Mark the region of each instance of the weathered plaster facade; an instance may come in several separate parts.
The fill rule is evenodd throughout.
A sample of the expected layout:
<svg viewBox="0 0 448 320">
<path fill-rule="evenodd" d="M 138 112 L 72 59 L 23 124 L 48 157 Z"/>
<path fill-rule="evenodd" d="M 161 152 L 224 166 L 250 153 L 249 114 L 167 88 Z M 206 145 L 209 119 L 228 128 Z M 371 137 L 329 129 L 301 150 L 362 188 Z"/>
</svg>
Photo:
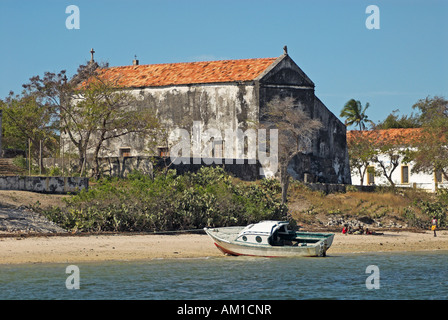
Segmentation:
<svg viewBox="0 0 448 320">
<path fill-rule="evenodd" d="M 288 172 L 297 180 L 303 180 L 305 172 L 312 182 L 340 183 L 351 184 L 349 161 L 346 139 L 346 127 L 314 94 L 314 84 L 298 66 L 294 62 L 288 55 L 283 55 L 277 65 L 266 72 L 259 80 L 259 107 L 264 108 L 266 104 L 277 96 L 281 98 L 288 97 L 293 97 L 305 110 L 311 118 L 320 120 L 323 126 L 319 131 L 312 142 L 312 147 L 309 153 L 296 156 L 291 162 L 288 168 Z"/>
<path fill-rule="evenodd" d="M 215 128 L 222 132 L 226 129 L 246 131 L 260 121 L 260 113 L 274 97 L 293 97 L 311 117 L 319 119 L 324 124 L 312 142 L 312 147 L 307 154 L 301 154 L 291 161 L 288 170 L 295 179 L 303 180 L 305 175 L 314 182 L 339 183 L 351 184 L 346 138 L 346 129 L 343 123 L 333 114 L 324 105 L 315 95 L 314 90 L 315 85 L 308 77 L 285 52 L 281 57 L 270 59 L 255 59 L 222 61 L 222 71 L 219 62 L 210 62 L 210 66 L 204 65 L 193 65 L 203 69 L 197 71 L 198 76 L 210 72 L 206 67 L 220 69 L 211 71 L 215 73 L 219 72 L 226 76 L 225 80 L 217 80 L 211 76 L 189 83 L 183 83 L 177 78 L 173 81 L 155 85 L 136 82 L 136 79 L 144 79 L 144 70 L 150 66 L 119 67 L 104 70 L 119 78 L 120 73 L 125 74 L 128 80 L 122 85 L 137 96 L 142 97 L 148 106 L 156 106 L 158 118 L 165 124 L 169 131 L 181 127 L 191 132 L 193 121 L 199 121 L 203 130 Z M 129 136 L 106 142 L 105 149 L 100 156 L 122 156 L 122 149 L 130 156 L 142 156 L 147 155 L 145 139 Z M 256 67 L 262 70 L 245 78 L 241 70 L 249 70 Z M 229 63 L 237 64 L 239 69 L 226 69 Z M 233 79 L 231 72 L 238 73 Z M 181 64 L 172 64 L 175 69 Z M 153 65 L 162 68 L 167 65 Z M 152 75 L 148 70 L 148 78 Z M 265 63 L 261 68 L 260 62 Z"/>
</svg>

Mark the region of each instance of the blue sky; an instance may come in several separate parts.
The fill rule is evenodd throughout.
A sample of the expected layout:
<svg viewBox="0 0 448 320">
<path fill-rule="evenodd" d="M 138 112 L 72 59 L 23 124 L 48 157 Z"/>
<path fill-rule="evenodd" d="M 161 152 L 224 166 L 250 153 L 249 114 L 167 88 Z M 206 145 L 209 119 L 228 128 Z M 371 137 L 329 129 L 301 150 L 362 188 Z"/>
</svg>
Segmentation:
<svg viewBox="0 0 448 320">
<path fill-rule="evenodd" d="M 42 75 L 46 71 L 56 72 L 65 69 L 71 76 L 79 65 L 90 59 L 90 49 L 95 48 L 95 60 L 107 62 L 112 66 L 130 65 L 135 54 L 142 64 L 272 57 L 280 56 L 287 44 L 289 55 L 316 84 L 316 94 L 337 117 L 343 106 L 350 98 L 371 103 L 367 113 L 370 119 L 376 122 L 384 119 L 392 110 L 399 109 L 401 114 L 410 114 L 414 103 L 427 96 L 448 96 L 448 1 L 442 0 L 316 0 L 312 1 L 288 0 L 269 1 L 265 0 L 167 0 L 163 1 L 135 0 L 98 0 L 82 1 L 45 0 L 37 1 L 0 0 L 0 98 L 5 98 L 11 90 L 19 94 L 21 85 L 34 75 Z M 380 30 L 368 30 L 364 23 L 370 15 L 365 13 L 367 5 L 377 5 L 380 11 Z M 68 15 L 65 11 L 68 5 L 77 5 L 80 11 L 80 29 L 67 29 L 65 23 Z"/>
</svg>

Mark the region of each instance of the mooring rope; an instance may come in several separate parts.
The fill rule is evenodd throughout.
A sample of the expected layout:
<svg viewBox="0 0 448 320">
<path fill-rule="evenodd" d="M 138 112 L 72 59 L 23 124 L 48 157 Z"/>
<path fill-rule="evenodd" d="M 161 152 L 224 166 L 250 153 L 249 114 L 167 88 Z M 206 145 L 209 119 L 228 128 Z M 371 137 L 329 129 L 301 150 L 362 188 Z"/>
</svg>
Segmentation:
<svg viewBox="0 0 448 320">
<path fill-rule="evenodd" d="M 110 235 L 108 236 L 119 235 L 127 236 L 140 235 L 171 235 L 187 233 L 205 234 L 205 231 L 201 228 L 197 229 L 172 230 L 160 231 L 132 231 L 118 232 L 120 231 L 98 232 L 61 232 L 45 233 L 33 232 L 29 233 L 19 232 L 4 233 L 0 234 L 0 238 L 10 238 L 14 237 L 16 238 L 39 237 L 67 236 L 103 236 Z"/>
</svg>

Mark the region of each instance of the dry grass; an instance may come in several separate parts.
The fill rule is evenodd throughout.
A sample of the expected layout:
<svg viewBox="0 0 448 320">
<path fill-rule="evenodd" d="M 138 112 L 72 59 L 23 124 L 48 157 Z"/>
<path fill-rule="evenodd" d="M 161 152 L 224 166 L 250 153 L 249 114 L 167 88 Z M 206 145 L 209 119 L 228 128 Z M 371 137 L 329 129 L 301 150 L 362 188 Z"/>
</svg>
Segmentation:
<svg viewBox="0 0 448 320">
<path fill-rule="evenodd" d="M 17 207 L 23 206 L 28 207 L 38 206 L 44 209 L 50 208 L 53 206 L 59 207 L 63 207 L 67 204 L 62 199 L 70 197 L 67 195 L 47 194 L 24 191 L 10 190 L 0 190 L 0 205 L 6 206 Z"/>
<path fill-rule="evenodd" d="M 399 192 L 391 190 L 380 192 L 365 192 L 349 191 L 345 193 L 337 193 L 325 195 L 321 192 L 308 190 L 308 188 L 298 183 L 293 183 L 289 192 L 289 204 L 290 212 L 293 218 L 303 223 L 313 223 L 319 220 L 323 222 L 327 221 L 330 216 L 338 216 L 348 218 L 353 218 L 368 217 L 376 220 L 389 219 L 401 221 L 405 221 L 405 212 L 410 209 L 418 215 L 422 214 L 420 210 L 416 205 L 416 202 L 429 199 L 433 196 L 424 191 L 408 190 Z"/>
</svg>

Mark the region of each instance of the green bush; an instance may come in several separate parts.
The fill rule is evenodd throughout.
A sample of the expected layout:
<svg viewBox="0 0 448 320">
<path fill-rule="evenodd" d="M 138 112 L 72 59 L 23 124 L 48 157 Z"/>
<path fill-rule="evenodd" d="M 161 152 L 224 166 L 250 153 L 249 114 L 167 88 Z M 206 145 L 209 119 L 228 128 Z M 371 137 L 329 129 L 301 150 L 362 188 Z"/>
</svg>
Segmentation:
<svg viewBox="0 0 448 320">
<path fill-rule="evenodd" d="M 62 175 L 62 171 L 61 168 L 60 168 L 56 166 L 53 166 L 49 168 L 47 172 L 47 176 L 52 176 L 52 177 L 56 176 L 60 176 Z"/>
<path fill-rule="evenodd" d="M 221 226 L 243 225 L 262 220 L 273 219 L 287 219 L 287 207 L 281 204 L 281 188 L 278 181 L 271 179 L 248 183 L 234 182 L 228 174 L 221 168 L 202 167 L 197 173 L 189 172 L 178 176 L 174 170 L 169 170 L 167 174 L 159 174 L 152 177 L 146 176 L 139 172 L 133 172 L 127 179 L 111 178 L 105 178 L 97 181 L 96 185 L 88 191 L 83 191 L 67 200 L 66 208 L 55 208 L 45 212 L 48 218 L 69 230 L 98 232 L 103 231 L 131 231 L 182 230 Z"/>
<path fill-rule="evenodd" d="M 436 217 L 437 220 L 440 227 L 447 227 L 448 199 L 448 189 L 438 189 L 437 193 L 435 198 L 428 200 L 414 200 L 414 205 L 419 208 L 422 212 L 427 218 L 426 226 L 429 226 L 432 217 Z"/>
<path fill-rule="evenodd" d="M 446 206 L 448 206 L 448 189 L 443 189 L 441 188 L 437 190 L 437 195 L 438 201 L 445 205 Z"/>
<path fill-rule="evenodd" d="M 13 159 L 13 164 L 23 170 L 28 170 L 28 166 L 27 159 L 24 157 L 20 155 Z"/>
</svg>

